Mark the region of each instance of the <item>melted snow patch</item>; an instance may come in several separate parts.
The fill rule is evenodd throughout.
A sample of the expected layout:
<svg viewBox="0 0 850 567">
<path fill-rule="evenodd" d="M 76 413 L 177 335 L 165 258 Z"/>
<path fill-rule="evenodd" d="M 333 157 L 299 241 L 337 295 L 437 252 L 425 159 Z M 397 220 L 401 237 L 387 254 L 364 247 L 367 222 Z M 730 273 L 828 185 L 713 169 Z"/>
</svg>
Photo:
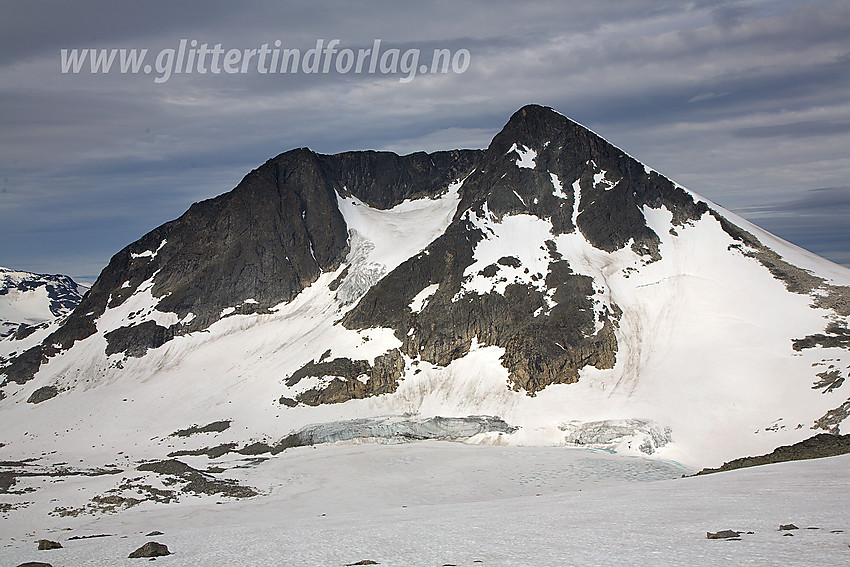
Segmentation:
<svg viewBox="0 0 850 567">
<path fill-rule="evenodd" d="M 439 284 L 432 284 L 427 286 L 414 297 L 410 303 L 409 306 L 412 312 L 417 313 L 421 312 L 427 304 L 430 298 L 437 290 L 439 288 Z"/>
<path fill-rule="evenodd" d="M 515 163 L 516 163 L 517 167 L 524 168 L 534 169 L 536 166 L 535 160 L 537 156 L 537 152 L 534 150 L 523 145 L 519 146 L 515 142 L 508 151 L 506 155 L 512 152 L 516 152 L 519 156 Z"/>
</svg>

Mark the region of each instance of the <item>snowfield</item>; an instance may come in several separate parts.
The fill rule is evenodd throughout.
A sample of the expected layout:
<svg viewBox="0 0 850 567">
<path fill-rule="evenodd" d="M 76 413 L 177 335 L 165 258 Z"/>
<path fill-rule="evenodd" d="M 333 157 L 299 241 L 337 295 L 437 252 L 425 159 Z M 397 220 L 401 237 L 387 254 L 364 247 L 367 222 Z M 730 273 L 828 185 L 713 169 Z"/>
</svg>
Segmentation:
<svg viewBox="0 0 850 567">
<path fill-rule="evenodd" d="M 672 463 L 584 449 L 491 447 L 439 442 L 425 442 L 401 445 L 342 444 L 297 448 L 240 471 L 268 494 L 240 501 L 189 498 L 176 504 L 151 508 L 137 507 L 117 515 L 52 518 L 50 524 L 0 523 L 3 547 L 0 565 L 13 566 L 25 561 L 47 561 L 56 566 L 119 566 L 139 564 L 126 556 L 147 541 L 163 542 L 174 555 L 157 558 L 157 564 L 179 566 L 311 565 L 340 566 L 369 559 L 383 566 L 457 566 L 680 565 L 846 565 L 850 556 L 850 491 L 850 456 L 780 464 L 692 478 L 678 478 L 690 471 Z M 744 532 L 740 541 L 707 540 L 706 533 L 727 529 Z M 36 539 L 61 541 L 63 549 L 36 552 Z M 56 490 L 75 491 L 75 481 L 70 479 Z M 794 523 L 800 530 L 778 532 L 779 525 Z M 109 537 L 69 540 L 73 536 L 109 534 Z M 164 535 L 144 537 L 155 529 Z"/>
</svg>

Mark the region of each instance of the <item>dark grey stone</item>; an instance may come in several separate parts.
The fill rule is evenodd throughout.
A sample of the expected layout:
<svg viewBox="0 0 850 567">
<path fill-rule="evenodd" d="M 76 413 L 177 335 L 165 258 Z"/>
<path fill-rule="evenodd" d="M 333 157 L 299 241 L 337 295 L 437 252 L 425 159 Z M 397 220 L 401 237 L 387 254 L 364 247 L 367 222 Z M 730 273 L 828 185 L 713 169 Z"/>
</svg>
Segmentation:
<svg viewBox="0 0 850 567">
<path fill-rule="evenodd" d="M 145 558 L 165 556 L 170 555 L 171 553 L 166 545 L 155 542 L 148 542 L 128 555 L 129 558 Z"/>
<path fill-rule="evenodd" d="M 60 542 L 43 539 L 37 540 L 38 550 L 48 550 L 59 549 L 63 547 Z"/>
<path fill-rule="evenodd" d="M 721 530 L 717 532 L 706 532 L 706 539 L 725 539 L 738 538 L 742 532 L 730 530 Z"/>
<path fill-rule="evenodd" d="M 45 401 L 57 396 L 59 393 L 58 387 L 52 385 L 48 385 L 37 389 L 30 396 L 27 400 L 27 403 L 37 404 Z"/>
</svg>

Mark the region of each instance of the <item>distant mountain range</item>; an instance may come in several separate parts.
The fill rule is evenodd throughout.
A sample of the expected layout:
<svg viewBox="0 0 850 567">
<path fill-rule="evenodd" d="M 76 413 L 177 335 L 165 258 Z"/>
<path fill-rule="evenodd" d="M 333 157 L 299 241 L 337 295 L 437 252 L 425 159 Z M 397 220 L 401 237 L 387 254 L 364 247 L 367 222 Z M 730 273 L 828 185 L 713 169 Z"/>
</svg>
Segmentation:
<svg viewBox="0 0 850 567">
<path fill-rule="evenodd" d="M 55 320 L 68 314 L 78 305 L 88 287 L 80 285 L 67 276 L 59 275 L 37 274 L 0 267 L 0 338 L 6 337 L 21 329 L 21 334 L 26 333 L 26 329 Z"/>
</svg>

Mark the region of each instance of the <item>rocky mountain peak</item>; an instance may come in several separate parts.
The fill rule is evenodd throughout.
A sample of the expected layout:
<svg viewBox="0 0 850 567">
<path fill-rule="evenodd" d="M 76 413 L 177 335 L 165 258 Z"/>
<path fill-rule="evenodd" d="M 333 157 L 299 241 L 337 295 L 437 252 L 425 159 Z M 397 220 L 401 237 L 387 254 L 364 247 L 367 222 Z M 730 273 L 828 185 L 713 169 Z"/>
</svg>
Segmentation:
<svg viewBox="0 0 850 567">
<path fill-rule="evenodd" d="M 60 328 L 36 343 L 9 342 L 10 357 L 0 362 L 2 409 L 24 403 L 55 404 L 68 397 L 85 404 L 87 392 L 139 387 L 138 397 L 152 404 L 180 390 L 180 414 L 191 413 L 196 424 L 232 421 L 254 435 L 249 446 L 277 447 L 293 431 L 319 422 L 422 413 L 428 416 L 500 416 L 512 427 L 497 432 L 533 442 L 598 443 L 648 454 L 678 443 L 692 451 L 708 445 L 715 430 L 742 436 L 739 447 L 749 452 L 768 443 L 763 435 L 781 432 L 786 443 L 807 428 L 837 431 L 850 412 L 846 389 L 850 275 L 728 214 L 647 167 L 586 128 L 545 107 L 530 104 L 515 113 L 486 149 L 405 154 L 370 151 L 323 155 L 302 147 L 276 156 L 247 175 L 231 192 L 193 205 L 182 216 L 155 229 L 116 254 L 84 300 Z M 247 445 L 240 437 L 227 446 Z M 807 401 L 789 407 L 787 399 Z"/>
</svg>

